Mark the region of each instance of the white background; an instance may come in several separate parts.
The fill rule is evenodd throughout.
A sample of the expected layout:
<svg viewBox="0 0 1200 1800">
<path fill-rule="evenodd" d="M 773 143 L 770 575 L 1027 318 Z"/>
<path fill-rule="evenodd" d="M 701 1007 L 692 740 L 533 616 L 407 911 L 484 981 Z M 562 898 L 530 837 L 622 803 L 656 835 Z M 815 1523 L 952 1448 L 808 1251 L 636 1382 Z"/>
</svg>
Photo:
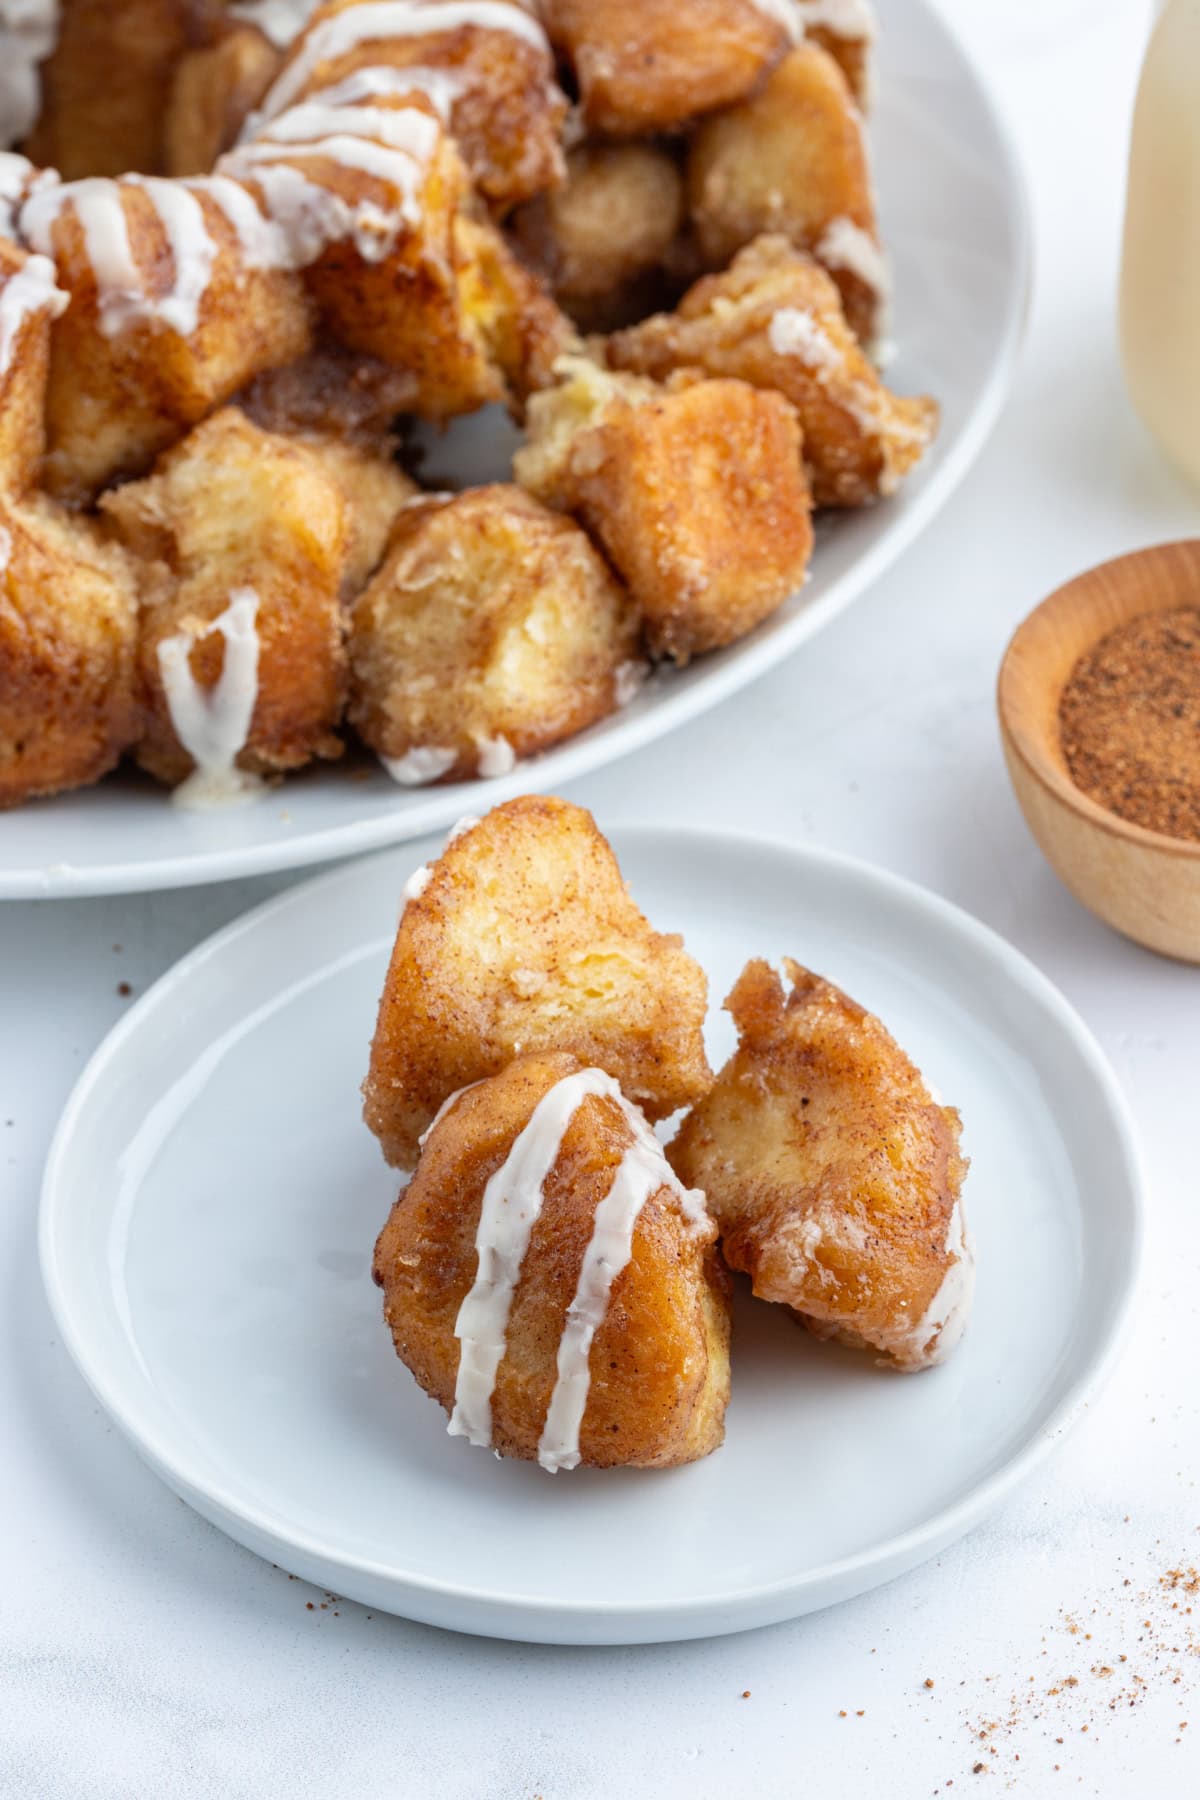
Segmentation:
<svg viewBox="0 0 1200 1800">
<path fill-rule="evenodd" d="M 1139 1323 L 1118 1377 L 1047 1471 L 969 1541 L 885 1590 L 813 1619 L 710 1643 L 628 1650 L 547 1650 L 453 1637 L 332 1601 L 233 1546 L 157 1483 L 100 1414 L 56 1342 L 41 1293 L 33 1248 L 38 1178 L 56 1115 L 83 1061 L 125 1006 L 116 984 L 143 988 L 200 937 L 283 885 L 283 879 L 143 898 L 5 906 L 0 916 L 0 1794 L 51 1800 L 127 1796 L 429 1796 L 436 1800 L 603 1800 L 616 1795 L 911 1797 L 992 1791 L 1171 1798 L 1200 1792 L 1200 1600 L 1160 1578 L 1200 1562 L 1197 1268 L 1200 1264 L 1200 972 L 1163 962 L 1108 933 L 1060 888 L 1028 838 L 1007 786 L 997 741 L 992 692 L 1001 651 L 1019 618 L 1061 579 L 1117 551 L 1197 530 L 1200 506 L 1160 462 L 1126 407 L 1115 357 L 1113 307 L 1129 114 L 1147 18 L 1138 0 L 957 0 L 950 10 L 993 81 L 1032 180 L 1037 246 L 1034 312 L 1013 398 L 987 451 L 948 512 L 867 599 L 770 677 L 679 734 L 571 790 L 605 822 L 666 817 L 751 828 L 846 849 L 918 879 L 969 909 L 1015 942 L 1060 984 L 1106 1046 L 1143 1130 L 1152 1201 L 1150 1251 Z"/>
</svg>

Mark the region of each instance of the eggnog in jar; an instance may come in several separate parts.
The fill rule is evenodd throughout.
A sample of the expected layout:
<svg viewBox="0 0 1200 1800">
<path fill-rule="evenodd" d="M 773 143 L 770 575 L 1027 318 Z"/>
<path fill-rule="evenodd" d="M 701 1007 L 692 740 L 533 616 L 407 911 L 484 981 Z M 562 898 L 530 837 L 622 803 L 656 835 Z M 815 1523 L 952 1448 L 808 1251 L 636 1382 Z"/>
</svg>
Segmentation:
<svg viewBox="0 0 1200 1800">
<path fill-rule="evenodd" d="M 1120 335 L 1125 374 L 1133 404 L 1169 456 L 1190 479 L 1200 485 L 1200 0 L 1170 0 L 1161 10 L 1145 59 L 1136 105 L 1130 160 L 1120 298 Z"/>
</svg>

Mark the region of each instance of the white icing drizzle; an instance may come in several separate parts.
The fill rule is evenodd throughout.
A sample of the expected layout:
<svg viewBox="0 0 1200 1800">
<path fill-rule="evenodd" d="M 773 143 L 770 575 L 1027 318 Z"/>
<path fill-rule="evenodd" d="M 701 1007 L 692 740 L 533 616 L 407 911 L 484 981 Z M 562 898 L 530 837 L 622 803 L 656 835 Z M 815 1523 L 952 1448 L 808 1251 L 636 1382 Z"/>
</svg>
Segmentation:
<svg viewBox="0 0 1200 1800">
<path fill-rule="evenodd" d="M 411 875 L 403 886 L 401 891 L 403 900 L 406 904 L 412 900 L 419 899 L 426 889 L 432 877 L 432 869 L 430 865 L 426 864 L 418 867 Z"/>
<path fill-rule="evenodd" d="M 0 142 L 6 145 L 25 137 L 36 122 L 41 106 L 40 65 L 54 50 L 58 38 L 60 9 L 58 0 L 0 0 L 0 35 L 3 51 L 0 61 Z"/>
<path fill-rule="evenodd" d="M 476 1237 L 477 1269 L 475 1279 L 459 1310 L 455 1326 L 461 1349 L 449 1434 L 488 1448 L 492 1440 L 492 1395 L 506 1348 L 508 1317 L 530 1239 L 544 1204 L 544 1190 L 575 1112 L 592 1095 L 617 1100 L 636 1140 L 616 1170 L 612 1187 L 598 1211 L 559 1350 L 557 1380 L 538 1457 L 544 1466 L 571 1468 L 578 1463 L 577 1438 L 587 1401 L 587 1350 L 606 1313 L 611 1284 L 629 1259 L 629 1249 L 616 1267 L 627 1232 L 630 1241 L 642 1204 L 657 1187 L 666 1186 L 678 1197 L 691 1229 L 702 1228 L 707 1218 L 702 1195 L 681 1188 L 641 1114 L 623 1096 L 616 1080 L 596 1068 L 566 1076 L 543 1095 L 484 1191 Z M 442 1118 L 457 1095 L 442 1108 Z"/>
<path fill-rule="evenodd" d="M 548 39 L 539 23 L 519 5 L 504 0 L 408 0 L 370 0 L 316 24 L 306 33 L 295 55 L 280 74 L 262 102 L 262 116 L 270 118 L 285 110 L 303 91 L 323 63 L 335 61 L 368 43 L 403 36 L 427 36 L 469 25 L 520 36 L 549 57 Z"/>
<path fill-rule="evenodd" d="M 620 708 L 630 704 L 640 691 L 649 676 L 649 665 L 639 660 L 628 660 L 618 665 L 614 680 L 614 698 L 616 706 Z"/>
<path fill-rule="evenodd" d="M 428 784 L 437 780 L 451 769 L 457 760 L 457 752 L 453 749 L 431 746 L 420 746 L 410 750 L 401 758 L 380 757 L 380 762 L 392 780 L 403 786 L 414 787 Z"/>
<path fill-rule="evenodd" d="M 186 337 L 195 329 L 201 304 L 209 284 L 216 251 L 197 198 L 179 183 L 130 175 L 125 181 L 147 193 L 161 222 L 173 257 L 174 275 L 171 290 L 159 300 L 148 295 L 132 250 L 120 183 L 106 178 L 90 178 L 33 193 L 21 211 L 21 228 L 31 245 L 42 254 L 53 255 L 53 225 L 67 206 L 73 209 L 83 232 L 86 252 L 97 282 L 100 330 L 112 336 L 136 322 L 156 321 Z"/>
<path fill-rule="evenodd" d="M 886 256 L 880 246 L 870 234 L 847 217 L 836 217 L 829 223 L 814 250 L 815 257 L 832 270 L 844 270 L 853 274 L 875 293 L 877 300 L 871 351 L 877 363 L 886 360 L 891 325 L 890 310 L 892 291 L 891 275 Z"/>
<path fill-rule="evenodd" d="M 478 752 L 477 774 L 480 778 L 489 779 L 499 778 L 511 772 L 516 766 L 518 760 L 512 744 L 502 734 L 492 737 L 476 735 L 474 739 Z"/>
<path fill-rule="evenodd" d="M 944 1360 L 960 1341 L 966 1325 L 975 1288 L 975 1263 L 973 1243 L 967 1230 L 962 1198 L 955 1203 L 948 1225 L 944 1253 L 954 1258 L 937 1291 L 922 1317 L 913 1324 L 903 1324 L 880 1336 L 879 1347 L 899 1361 L 913 1367 L 932 1367 Z"/>
<path fill-rule="evenodd" d="M 235 759 L 247 744 L 257 696 L 260 643 L 257 625 L 259 598 L 253 588 L 235 588 L 223 613 L 197 629 L 186 628 L 159 643 L 157 655 L 168 712 L 179 743 L 195 762 L 195 771 L 173 792 L 173 801 L 182 808 L 205 809 L 242 803 L 261 790 L 262 782 L 238 768 Z M 217 630 L 226 640 L 220 678 L 210 690 L 199 685 L 192 671 L 189 658 L 196 643 Z"/>
<path fill-rule="evenodd" d="M 824 28 L 833 35 L 851 41 L 873 41 L 877 34 L 877 20 L 873 6 L 866 0 L 791 0 L 803 29 Z"/>
<path fill-rule="evenodd" d="M 56 286 L 56 267 L 49 257 L 35 254 L 29 256 L 21 268 L 8 278 L 0 292 L 0 380 L 7 376 L 22 327 L 36 313 L 46 310 L 51 318 L 58 318 L 69 304 L 70 296 Z"/>
<path fill-rule="evenodd" d="M 699 1197 L 682 1190 L 645 1118 L 622 1097 L 622 1106 L 635 1138 L 617 1169 L 610 1190 L 598 1206 L 558 1349 L 556 1379 L 538 1449 L 538 1463 L 550 1473 L 577 1468 L 580 1460 L 580 1432 L 590 1388 L 590 1353 L 594 1335 L 606 1319 L 613 1285 L 631 1259 L 634 1228 L 649 1197 L 665 1185 L 695 1204 Z"/>
<path fill-rule="evenodd" d="M 249 269 L 287 268 L 290 264 L 290 254 L 284 235 L 275 221 L 266 217 L 248 189 L 228 175 L 215 174 L 187 179 L 184 185 L 194 193 L 206 197 L 219 208 L 235 232 L 245 266 Z"/>
</svg>

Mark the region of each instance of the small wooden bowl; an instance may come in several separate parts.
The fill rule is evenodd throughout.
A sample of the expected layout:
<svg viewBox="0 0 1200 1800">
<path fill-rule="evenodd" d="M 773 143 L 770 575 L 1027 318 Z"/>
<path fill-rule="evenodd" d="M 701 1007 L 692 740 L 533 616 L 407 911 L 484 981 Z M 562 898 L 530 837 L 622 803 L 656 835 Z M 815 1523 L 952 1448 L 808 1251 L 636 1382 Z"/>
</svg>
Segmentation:
<svg viewBox="0 0 1200 1800">
<path fill-rule="evenodd" d="M 1060 587 L 1029 615 L 1013 637 L 1000 669 L 997 705 L 1007 766 L 1020 806 L 1036 841 L 1060 879 L 1080 901 L 1111 926 L 1148 948 L 1185 961 L 1200 963 L 1200 842 L 1182 840 L 1134 826 L 1091 800 L 1072 782 L 1061 747 L 1058 716 L 1061 694 L 1078 657 L 1114 628 L 1140 615 L 1200 606 L 1200 540 L 1188 540 L 1139 551 L 1100 565 Z"/>
</svg>

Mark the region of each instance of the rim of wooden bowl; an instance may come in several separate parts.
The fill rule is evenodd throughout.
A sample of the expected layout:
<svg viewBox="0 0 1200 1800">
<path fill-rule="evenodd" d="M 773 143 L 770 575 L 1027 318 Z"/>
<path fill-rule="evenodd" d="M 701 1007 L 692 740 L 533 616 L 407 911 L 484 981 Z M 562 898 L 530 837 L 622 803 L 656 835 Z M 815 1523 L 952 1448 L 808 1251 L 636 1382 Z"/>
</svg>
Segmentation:
<svg viewBox="0 0 1200 1800">
<path fill-rule="evenodd" d="M 1200 862 L 1200 842 L 1174 837 L 1132 823 L 1089 798 L 1072 780 L 1062 752 L 1058 729 L 1058 703 L 1078 656 L 1120 625 L 1136 617 L 1200 604 L 1200 537 L 1159 544 L 1122 555 L 1091 568 L 1058 587 L 1027 616 L 1011 638 L 1000 667 L 996 702 L 1005 739 L 1026 770 L 1054 797 L 1093 826 L 1142 849 Z"/>
</svg>

